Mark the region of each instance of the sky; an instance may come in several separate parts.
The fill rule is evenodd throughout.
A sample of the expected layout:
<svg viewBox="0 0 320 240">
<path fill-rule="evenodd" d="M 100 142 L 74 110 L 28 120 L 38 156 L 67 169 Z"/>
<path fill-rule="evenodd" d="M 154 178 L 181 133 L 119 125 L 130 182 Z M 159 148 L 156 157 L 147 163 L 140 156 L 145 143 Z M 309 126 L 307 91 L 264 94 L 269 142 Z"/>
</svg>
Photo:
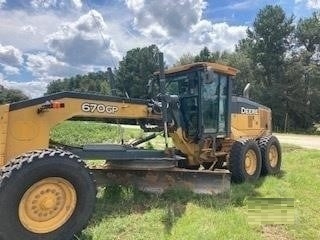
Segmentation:
<svg viewBox="0 0 320 240">
<path fill-rule="evenodd" d="M 252 26 L 256 15 L 261 8 L 268 4 L 278 4 L 283 8 L 288 16 L 294 15 L 296 20 L 310 16 L 312 12 L 320 10 L 320 0 L 207 0 L 59 0 L 0 0 L 0 85 L 21 90 L 30 97 L 41 97 L 46 90 L 47 84 L 56 79 L 82 74 L 93 71 L 105 70 L 109 67 L 115 68 L 127 51 L 133 48 L 156 44 L 164 54 L 167 64 L 173 64 L 182 55 L 187 53 L 196 54 L 206 45 L 211 51 L 233 51 L 236 43 L 246 36 L 246 29 Z"/>
</svg>

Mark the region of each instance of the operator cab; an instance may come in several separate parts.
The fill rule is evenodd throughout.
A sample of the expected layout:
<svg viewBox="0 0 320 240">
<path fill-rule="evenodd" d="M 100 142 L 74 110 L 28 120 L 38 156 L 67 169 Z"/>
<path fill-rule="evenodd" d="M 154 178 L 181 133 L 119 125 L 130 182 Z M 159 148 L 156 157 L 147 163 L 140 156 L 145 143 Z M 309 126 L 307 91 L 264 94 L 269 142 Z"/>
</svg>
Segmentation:
<svg viewBox="0 0 320 240">
<path fill-rule="evenodd" d="M 208 137 L 229 136 L 230 132 L 230 114 L 231 92 L 232 77 L 236 74 L 236 69 L 226 66 L 214 63 L 206 63 L 200 62 L 170 69 L 165 72 L 166 82 L 166 94 L 175 95 L 179 96 L 180 108 L 180 118 L 181 126 L 186 134 L 188 139 L 197 142 L 202 138 Z"/>
</svg>

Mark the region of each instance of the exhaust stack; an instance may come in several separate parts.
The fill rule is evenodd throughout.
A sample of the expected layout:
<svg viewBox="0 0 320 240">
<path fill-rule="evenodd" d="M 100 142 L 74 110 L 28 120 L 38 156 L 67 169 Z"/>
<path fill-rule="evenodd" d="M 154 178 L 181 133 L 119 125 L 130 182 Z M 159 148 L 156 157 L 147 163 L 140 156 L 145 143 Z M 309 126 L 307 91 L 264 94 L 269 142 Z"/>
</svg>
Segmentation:
<svg viewBox="0 0 320 240">
<path fill-rule="evenodd" d="M 248 99 L 249 99 L 249 91 L 251 87 L 250 83 L 247 83 L 243 91 L 243 97 L 244 97 Z"/>
</svg>

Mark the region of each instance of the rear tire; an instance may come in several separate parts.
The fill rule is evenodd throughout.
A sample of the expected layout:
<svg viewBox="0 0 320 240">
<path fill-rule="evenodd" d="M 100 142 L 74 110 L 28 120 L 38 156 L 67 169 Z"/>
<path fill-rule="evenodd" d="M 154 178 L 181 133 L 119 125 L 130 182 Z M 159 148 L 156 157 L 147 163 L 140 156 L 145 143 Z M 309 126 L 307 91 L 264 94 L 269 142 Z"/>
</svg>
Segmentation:
<svg viewBox="0 0 320 240">
<path fill-rule="evenodd" d="M 242 139 L 233 143 L 230 154 L 229 163 L 229 168 L 232 174 L 231 176 L 231 180 L 236 183 L 247 182 L 254 182 L 258 179 L 260 175 L 262 162 L 261 158 L 261 154 L 259 148 L 257 144 L 254 140 L 250 139 Z"/>
<path fill-rule="evenodd" d="M 261 175 L 274 174 L 278 173 L 280 172 L 281 164 L 281 148 L 280 144 L 278 140 L 275 136 L 272 135 L 261 138 L 259 141 L 259 146 L 261 153 L 262 160 L 262 164 Z"/>
<path fill-rule="evenodd" d="M 51 240 L 72 239 L 76 233 L 80 232 L 86 225 L 93 212 L 96 196 L 96 188 L 95 181 L 83 162 L 76 156 L 71 153 L 60 150 L 55 150 L 50 149 L 46 150 L 33 152 L 22 156 L 13 161 L 1 170 L 0 175 L 0 240 L 35 240 L 33 239 Z"/>
</svg>

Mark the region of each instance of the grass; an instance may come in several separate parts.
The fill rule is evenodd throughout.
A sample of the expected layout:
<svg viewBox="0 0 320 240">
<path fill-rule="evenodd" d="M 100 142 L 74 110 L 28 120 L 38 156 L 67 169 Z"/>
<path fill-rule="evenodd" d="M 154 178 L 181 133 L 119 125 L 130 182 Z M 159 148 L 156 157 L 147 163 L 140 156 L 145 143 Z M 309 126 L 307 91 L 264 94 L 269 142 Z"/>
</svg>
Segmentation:
<svg viewBox="0 0 320 240">
<path fill-rule="evenodd" d="M 194 194 L 180 189 L 175 189 L 159 195 L 140 192 L 136 189 L 116 186 L 100 189 L 94 215 L 88 227 L 77 238 L 83 240 L 98 240 L 119 239 L 123 240 L 136 239 L 239 239 L 275 239 L 279 240 L 296 239 L 320 239 L 320 202 L 320 151 L 303 149 L 289 145 L 283 145 L 283 161 L 281 173 L 276 176 L 270 176 L 260 179 L 256 184 L 248 184 L 232 185 L 230 197 L 214 197 Z M 291 225 L 249 225 L 247 219 L 247 204 L 250 197 L 275 198 L 294 198 L 295 210 L 295 223 Z M 93 139 L 97 142 L 103 142 L 109 139 L 115 143 L 118 135 L 113 133 L 117 130 L 103 124 L 93 125 L 85 123 L 84 126 L 71 122 L 62 125 L 55 129 L 52 134 L 54 139 L 64 139 L 66 131 L 76 137 L 75 143 L 82 144 Z M 136 129 L 128 129 L 129 133 L 124 134 L 128 139 L 142 134 Z M 84 137 L 78 135 L 82 131 L 82 127 L 87 130 L 88 136 Z M 69 138 L 71 143 L 73 137 Z"/>
<path fill-rule="evenodd" d="M 140 138 L 149 134 L 150 133 L 145 134 L 142 129 L 122 126 L 113 124 L 109 124 L 98 122 L 76 121 L 66 121 L 56 126 L 51 132 L 50 136 L 52 141 L 68 145 L 76 146 L 80 146 L 85 144 L 98 143 L 116 143 L 120 144 L 123 138 L 124 143 L 129 143 L 135 139 Z M 162 136 L 158 136 L 147 143 L 145 143 L 138 146 L 154 149 L 152 148 L 157 148 L 162 149 L 165 147 L 164 140 Z M 168 144 L 172 144 L 170 140 Z"/>
<path fill-rule="evenodd" d="M 62 123 L 55 127 L 51 133 L 51 138 L 53 141 L 69 145 L 80 146 L 84 144 L 97 143 L 102 143 L 106 142 L 111 143 L 121 143 L 122 137 L 124 141 L 129 142 L 132 140 L 142 136 L 144 131 L 134 128 L 129 128 L 124 131 L 124 128 L 120 126 L 102 123 L 97 122 L 75 121 L 67 121 Z"/>
</svg>

